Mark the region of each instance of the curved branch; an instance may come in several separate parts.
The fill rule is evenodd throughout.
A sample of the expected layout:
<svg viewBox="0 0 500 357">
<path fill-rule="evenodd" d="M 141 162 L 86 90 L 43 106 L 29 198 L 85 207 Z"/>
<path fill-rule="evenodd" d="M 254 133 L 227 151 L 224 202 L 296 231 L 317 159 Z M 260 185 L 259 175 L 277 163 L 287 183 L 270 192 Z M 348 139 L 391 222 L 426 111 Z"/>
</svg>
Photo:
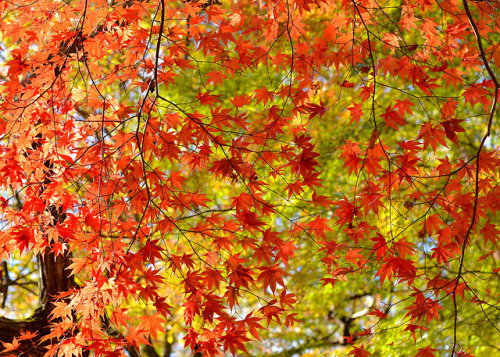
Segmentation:
<svg viewBox="0 0 500 357">
<path fill-rule="evenodd" d="M 452 293 L 455 317 L 453 335 L 453 343 L 451 355 L 453 357 L 457 346 L 457 336 L 458 310 L 456 300 L 457 289 L 461 278 L 464 265 L 465 253 L 466 247 L 471 233 L 476 221 L 476 215 L 478 204 L 479 190 L 480 156 L 485 143 L 491 133 L 491 129 L 497 103 L 498 99 L 498 94 L 500 87 L 499 83 L 493 71 L 490 66 L 483 47 L 481 36 L 474 19 L 469 9 L 467 0 L 462 0 L 463 6 L 477 42 L 480 56 L 489 75 L 494 84 L 494 90 L 493 101 L 490 110 L 486 133 L 485 134 L 482 139 L 476 155 L 475 192 L 473 210 L 470 224 L 465 235 L 464 241 L 462 245 L 458 274 L 455 280 L 455 286 Z"/>
</svg>

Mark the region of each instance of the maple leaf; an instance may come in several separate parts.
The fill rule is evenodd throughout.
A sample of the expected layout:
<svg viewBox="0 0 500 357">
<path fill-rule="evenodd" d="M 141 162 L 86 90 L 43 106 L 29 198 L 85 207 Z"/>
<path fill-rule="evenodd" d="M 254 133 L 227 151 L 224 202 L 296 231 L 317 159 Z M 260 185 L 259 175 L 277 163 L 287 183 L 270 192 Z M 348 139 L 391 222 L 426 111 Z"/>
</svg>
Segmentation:
<svg viewBox="0 0 500 357">
<path fill-rule="evenodd" d="M 285 316 L 285 321 L 284 323 L 285 327 L 290 327 L 294 325 L 295 323 L 296 322 L 301 323 L 302 321 L 296 319 L 296 316 L 299 314 L 297 313 L 293 313 Z"/>
<path fill-rule="evenodd" d="M 445 132 L 445 133 L 449 140 L 451 140 L 454 144 L 459 145 L 458 138 L 459 137 L 455 134 L 458 132 L 464 132 L 465 130 L 460 125 L 460 123 L 464 120 L 448 119 L 450 120 L 443 121 L 441 124 Z"/>
<path fill-rule="evenodd" d="M 134 346 L 138 347 L 140 343 L 142 344 L 151 345 L 151 344 L 148 339 L 149 335 L 149 332 L 142 330 L 137 327 L 133 327 L 129 329 L 129 333 L 125 337 L 125 339 L 130 346 Z"/>
<path fill-rule="evenodd" d="M 399 253 L 402 257 L 404 260 L 406 256 L 407 255 L 413 255 L 416 251 L 412 247 L 414 244 L 405 240 L 406 239 L 402 239 L 397 242 L 394 242 L 394 246 Z"/>
<path fill-rule="evenodd" d="M 248 352 L 245 347 L 244 342 L 251 340 L 245 336 L 245 331 L 228 331 L 225 336 L 221 336 L 221 341 L 225 350 L 229 350 L 234 356 L 238 350 L 239 350 L 248 354 Z"/>
<path fill-rule="evenodd" d="M 266 329 L 258 322 L 262 320 L 262 318 L 254 316 L 253 315 L 253 311 L 248 314 L 245 317 L 242 321 L 242 322 L 248 326 L 249 331 L 253 337 L 260 341 L 261 341 L 258 331 L 260 329 Z"/>
<path fill-rule="evenodd" d="M 215 103 L 218 102 L 220 102 L 220 95 L 211 95 L 210 92 L 206 92 L 208 93 L 198 93 L 198 95 L 196 97 L 200 102 L 202 105 L 206 105 L 211 106 Z"/>
<path fill-rule="evenodd" d="M 2 351 L 5 352 L 15 351 L 19 348 L 20 344 L 19 341 L 15 336 L 12 342 L 13 343 L 7 343 L 2 341 L 2 343 L 5 349 Z"/>
<path fill-rule="evenodd" d="M 350 176 L 353 172 L 356 173 L 361 165 L 361 160 L 358 155 L 362 153 L 358 143 L 351 142 L 350 140 L 346 140 L 346 144 L 339 149 L 343 152 L 342 153 L 339 158 L 344 158 L 344 162 L 347 167 L 349 167 L 349 174 Z"/>
<path fill-rule="evenodd" d="M 352 334 L 352 333 L 348 336 L 344 336 L 344 339 L 347 344 L 354 344 L 356 340 L 356 338 L 357 336 Z"/>
<path fill-rule="evenodd" d="M 219 71 L 215 70 L 214 70 L 205 75 L 209 77 L 207 83 L 213 82 L 215 88 L 216 87 L 219 85 L 222 85 L 223 81 L 223 80 L 227 78 L 228 77 Z"/>
<path fill-rule="evenodd" d="M 17 341 L 31 340 L 37 336 L 38 336 L 38 330 L 34 331 L 21 331 L 20 334 L 17 339 L 19 340 Z"/>
<path fill-rule="evenodd" d="M 397 108 L 397 110 L 400 116 L 404 116 L 405 113 L 412 115 L 413 113 L 411 109 L 414 105 L 415 104 L 408 99 L 403 100 L 403 101 L 396 99 L 396 103 L 393 108 Z"/>
<path fill-rule="evenodd" d="M 320 237 L 324 239 L 325 237 L 325 231 L 330 231 L 332 230 L 328 225 L 329 220 L 325 218 L 321 218 L 319 215 L 307 225 L 309 227 Z"/>
<path fill-rule="evenodd" d="M 285 304 L 286 305 L 291 306 L 296 303 L 296 298 L 295 294 L 291 293 L 288 293 L 287 295 L 286 291 L 282 291 L 282 292 L 280 295 L 280 303 L 283 308 Z"/>
<path fill-rule="evenodd" d="M 85 258 L 81 258 L 73 257 L 72 259 L 73 263 L 69 265 L 66 269 L 71 270 L 71 271 L 70 275 L 74 275 L 79 273 L 84 269 L 86 268 L 87 264 L 87 259 Z"/>
<path fill-rule="evenodd" d="M 298 248 L 292 243 L 294 242 L 288 242 L 278 246 L 278 250 L 275 256 L 275 261 L 277 261 L 280 259 L 282 260 L 285 266 L 285 268 L 288 264 L 288 259 L 294 257 L 294 251 Z"/>
<path fill-rule="evenodd" d="M 435 233 L 433 232 L 438 232 L 442 223 L 442 221 L 438 214 L 434 214 L 426 218 L 423 224 L 421 232 L 423 233 L 427 233 L 428 235 L 432 235 Z"/>
<path fill-rule="evenodd" d="M 62 342 L 59 347 L 58 352 L 58 356 L 71 357 L 80 355 L 82 351 L 82 348 L 78 345 L 76 344 L 75 339 L 67 339 Z"/>
<path fill-rule="evenodd" d="M 431 348 L 430 344 L 429 346 L 419 349 L 417 355 L 416 353 L 415 357 L 435 357 L 434 351 L 437 351 L 437 349 Z"/>
<path fill-rule="evenodd" d="M 489 220 L 488 221 L 480 232 L 483 236 L 486 244 L 490 240 L 496 248 L 497 246 L 500 235 L 500 231 L 498 228 L 497 230 L 497 225 L 491 224 Z"/>
<path fill-rule="evenodd" d="M 483 109 L 487 112 L 491 103 L 491 99 L 489 99 L 490 96 L 488 91 L 480 85 L 472 84 L 466 88 L 463 94 L 465 101 L 470 103 L 473 106 L 478 103 L 483 104 Z"/>
<path fill-rule="evenodd" d="M 363 329 L 363 330 L 357 333 L 356 335 L 360 337 L 372 335 L 374 333 L 370 330 L 372 329 Z"/>
<path fill-rule="evenodd" d="M 456 243 L 452 243 L 450 244 L 438 244 L 438 246 L 434 248 L 432 248 L 433 251 L 432 258 L 436 258 L 437 262 L 440 263 L 448 263 L 451 259 L 455 258 L 455 255 L 461 251 Z"/>
<path fill-rule="evenodd" d="M 366 261 L 363 255 L 359 254 L 360 251 L 361 253 L 361 249 L 349 249 L 346 254 L 345 258 L 347 262 L 351 262 L 361 267 Z"/>
<path fill-rule="evenodd" d="M 230 100 L 231 102 L 236 108 L 240 108 L 250 103 L 251 101 L 251 97 L 247 95 L 245 95 L 239 96 L 235 94 L 234 98 Z"/>
<path fill-rule="evenodd" d="M 22 253 L 25 249 L 29 250 L 30 243 L 31 244 L 35 242 L 33 235 L 33 233 L 31 229 L 24 228 L 19 231 L 15 233 L 14 238 L 16 241 L 20 251 Z"/>
<path fill-rule="evenodd" d="M 88 214 L 85 218 L 85 223 L 89 226 L 95 231 L 93 232 L 99 232 L 101 229 L 101 223 L 98 217 L 97 217 L 93 214 Z"/>
<path fill-rule="evenodd" d="M 393 128 L 397 131 L 399 131 L 399 130 L 398 126 L 402 126 L 406 125 L 406 123 L 403 118 L 399 112 L 394 110 L 393 110 L 391 106 L 387 107 L 385 113 L 380 116 L 384 119 L 384 120 L 386 124 L 386 129 L 390 128 L 389 127 L 389 126 Z"/>
<path fill-rule="evenodd" d="M 275 305 L 276 300 L 272 300 L 268 302 L 268 304 L 260 308 L 259 311 L 264 317 L 266 317 L 268 325 L 274 320 L 279 323 L 281 323 L 279 316 L 283 311 L 283 309 Z"/>
<path fill-rule="evenodd" d="M 335 204 L 333 200 L 332 201 L 329 197 L 321 195 L 317 195 L 316 192 L 313 192 L 311 202 L 316 206 L 330 207 L 330 206 Z"/>
<path fill-rule="evenodd" d="M 19 74 L 25 76 L 30 67 L 30 63 L 25 57 L 28 50 L 27 46 L 23 46 L 18 49 L 13 49 L 11 52 L 13 59 L 7 62 L 5 65 L 9 67 L 8 74 L 10 76 L 18 75 Z"/>
<path fill-rule="evenodd" d="M 350 111 L 351 115 L 351 123 L 350 121 L 351 125 L 353 121 L 356 121 L 358 124 L 363 114 L 363 113 L 361 109 L 361 104 L 357 104 L 354 102 L 353 101 L 353 106 L 346 108 Z"/>
<path fill-rule="evenodd" d="M 157 313 L 154 314 L 145 316 L 140 316 L 141 323 L 139 324 L 138 329 L 151 334 L 151 335 L 156 341 L 158 332 L 165 332 L 164 328 L 163 328 L 162 324 L 165 323 L 164 319 Z"/>
<path fill-rule="evenodd" d="M 150 282 L 153 286 L 156 286 L 156 283 L 160 283 L 160 285 L 163 281 L 163 278 L 158 274 L 160 270 L 158 269 L 155 270 L 150 267 L 144 273 L 144 278 Z"/>
<path fill-rule="evenodd" d="M 359 346 L 361 347 L 356 347 L 354 346 L 352 350 L 348 353 L 348 355 L 352 355 L 355 357 L 367 357 L 372 354 L 368 352 L 364 347 L 364 345 Z"/>
<path fill-rule="evenodd" d="M 350 82 L 346 80 L 345 80 L 341 82 L 338 82 L 338 85 L 345 88 L 352 88 L 354 87 L 354 83 Z"/>
<path fill-rule="evenodd" d="M 380 310 L 375 308 L 373 312 L 368 313 L 368 315 L 374 315 L 378 317 L 379 319 L 383 319 L 389 316 L 384 312 Z"/>
<path fill-rule="evenodd" d="M 62 301 L 58 301 L 54 303 L 55 307 L 52 309 L 51 314 L 51 319 L 53 320 L 62 317 L 68 317 L 72 314 L 73 310 L 71 306 L 69 306 L 66 302 Z"/>
<path fill-rule="evenodd" d="M 281 269 L 276 264 L 269 267 L 262 267 L 258 268 L 263 272 L 258 276 L 258 280 L 262 281 L 264 289 L 270 288 L 273 293 L 276 291 L 277 284 L 285 288 L 285 284 L 283 278 L 285 272 Z"/>
<path fill-rule="evenodd" d="M 421 292 L 415 293 L 416 298 L 414 304 L 411 305 L 405 308 L 409 312 L 404 316 L 410 316 L 412 321 L 416 320 L 419 321 L 426 317 L 427 322 L 428 322 L 435 318 L 437 322 L 439 315 L 438 311 L 443 308 L 439 305 L 439 301 L 435 301 L 430 298 L 425 298 Z"/>
<path fill-rule="evenodd" d="M 302 110 L 303 110 L 307 113 L 309 113 L 309 119 L 311 119 L 319 115 L 320 119 L 325 113 L 325 112 L 329 110 L 329 107 L 325 107 L 324 103 L 320 100 L 320 104 L 309 103 L 302 106 Z"/>
<path fill-rule="evenodd" d="M 269 101 L 273 99 L 273 93 L 269 91 L 268 90 L 266 87 L 262 86 L 262 87 L 255 90 L 255 98 L 256 98 L 258 102 L 263 102 L 263 103 L 265 106 L 268 102 Z"/>
<path fill-rule="evenodd" d="M 424 138 L 424 149 L 426 149 L 430 144 L 434 151 L 437 149 L 438 144 L 448 147 L 444 138 L 445 131 L 443 129 L 439 129 L 437 126 L 433 126 L 429 121 L 428 123 L 424 124 L 418 134 L 418 139 Z"/>
<path fill-rule="evenodd" d="M 209 289 L 216 288 L 217 290 L 219 289 L 219 285 L 221 281 L 221 273 L 215 269 L 208 269 L 203 272 L 203 280 L 206 285 Z"/>
<path fill-rule="evenodd" d="M 404 330 L 405 331 L 410 331 L 414 340 L 415 343 L 416 341 L 416 332 L 417 330 L 428 331 L 428 329 L 424 326 L 412 324 L 407 324 L 407 325 Z"/>
</svg>

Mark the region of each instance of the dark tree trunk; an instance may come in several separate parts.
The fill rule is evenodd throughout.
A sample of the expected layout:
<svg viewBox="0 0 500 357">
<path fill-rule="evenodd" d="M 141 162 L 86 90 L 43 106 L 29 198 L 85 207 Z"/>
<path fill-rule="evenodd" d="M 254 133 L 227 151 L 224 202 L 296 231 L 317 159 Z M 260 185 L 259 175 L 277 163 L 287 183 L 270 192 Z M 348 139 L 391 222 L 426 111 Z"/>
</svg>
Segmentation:
<svg viewBox="0 0 500 357">
<path fill-rule="evenodd" d="M 73 276 L 69 277 L 69 273 L 66 269 L 71 263 L 71 255 L 64 256 L 60 254 L 56 259 L 52 253 L 48 253 L 38 257 L 39 277 L 39 306 L 45 309 L 50 308 L 49 304 L 51 297 L 59 293 L 67 291 L 74 287 L 74 281 Z"/>
<path fill-rule="evenodd" d="M 46 351 L 46 345 L 51 341 L 45 341 L 45 343 L 40 343 L 40 339 L 50 333 L 51 326 L 49 320 L 49 314 L 52 309 L 51 302 L 54 296 L 62 292 L 67 291 L 74 286 L 74 281 L 73 277 L 69 277 L 67 271 L 65 270 L 70 263 L 70 257 L 59 255 L 56 259 L 52 253 L 47 252 L 38 258 L 39 274 L 39 305 L 30 318 L 23 320 L 14 320 L 0 317 L 0 341 L 11 343 L 15 337 L 19 337 L 21 332 L 37 332 L 36 337 L 31 340 L 21 341 L 20 345 L 17 351 L 5 352 L 1 352 L 5 347 L 0 346 L 0 356 L 13 355 L 24 356 L 21 352 L 32 357 L 40 357 L 44 355 Z"/>
</svg>

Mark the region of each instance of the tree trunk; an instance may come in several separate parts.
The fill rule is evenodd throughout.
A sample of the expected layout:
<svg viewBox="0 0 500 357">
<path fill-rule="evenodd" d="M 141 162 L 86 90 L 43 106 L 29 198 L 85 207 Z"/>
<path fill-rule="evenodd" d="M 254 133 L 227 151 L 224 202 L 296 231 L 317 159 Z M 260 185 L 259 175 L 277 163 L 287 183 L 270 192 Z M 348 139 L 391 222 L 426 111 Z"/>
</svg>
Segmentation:
<svg viewBox="0 0 500 357">
<path fill-rule="evenodd" d="M 21 332 L 35 332 L 38 334 L 31 340 L 21 341 L 17 350 L 8 352 L 1 352 L 0 356 L 13 355 L 23 356 L 22 352 L 32 357 L 40 357 L 44 355 L 46 351 L 46 347 L 51 341 L 40 342 L 41 338 L 50 333 L 51 328 L 49 320 L 49 315 L 52 308 L 51 303 L 52 297 L 62 292 L 67 291 L 74 286 L 74 281 L 73 277 L 69 277 L 67 271 L 65 270 L 70 263 L 70 256 L 64 256 L 60 255 L 56 258 L 48 250 L 44 255 L 38 257 L 39 277 L 39 306 L 30 317 L 24 320 L 14 320 L 3 317 L 0 317 L 0 341 L 11 343 L 15 337 L 18 338 Z M 4 347 L 0 346 L 1 351 Z"/>
</svg>

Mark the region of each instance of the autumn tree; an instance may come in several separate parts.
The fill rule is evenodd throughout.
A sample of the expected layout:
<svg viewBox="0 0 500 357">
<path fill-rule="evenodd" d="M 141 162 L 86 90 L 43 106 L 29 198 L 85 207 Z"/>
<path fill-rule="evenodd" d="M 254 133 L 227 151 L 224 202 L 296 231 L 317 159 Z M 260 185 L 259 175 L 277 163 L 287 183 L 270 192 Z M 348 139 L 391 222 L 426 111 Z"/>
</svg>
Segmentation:
<svg viewBox="0 0 500 357">
<path fill-rule="evenodd" d="M 500 161 L 497 135 L 500 50 L 499 3 L 494 1 L 364 1 L 282 0 L 251 1 L 77 0 L 0 1 L 1 60 L 0 169 L 2 230 L 0 236 L 0 356 L 170 356 L 173 351 L 190 355 L 318 356 L 336 353 L 356 356 L 489 356 L 499 352 L 499 255 Z"/>
</svg>

